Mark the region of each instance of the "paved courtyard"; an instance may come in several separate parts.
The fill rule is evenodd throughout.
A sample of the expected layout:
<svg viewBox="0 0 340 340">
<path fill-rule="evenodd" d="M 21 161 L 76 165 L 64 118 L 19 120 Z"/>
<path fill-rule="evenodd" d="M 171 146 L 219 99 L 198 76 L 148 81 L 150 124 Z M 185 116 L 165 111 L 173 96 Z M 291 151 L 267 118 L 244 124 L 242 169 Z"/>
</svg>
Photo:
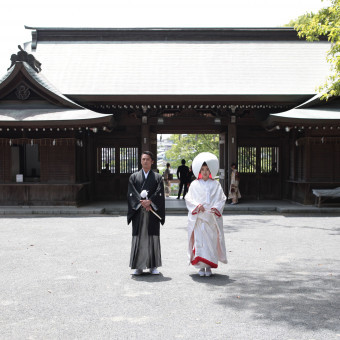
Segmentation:
<svg viewBox="0 0 340 340">
<path fill-rule="evenodd" d="M 131 230 L 123 216 L 83 217 L 0 218 L 0 339 L 205 339 L 245 340 L 250 339 L 326 339 L 340 339 L 340 242 L 340 217 L 313 216 L 251 215 L 224 215 L 224 222 L 229 264 L 220 266 L 212 277 L 199 277 L 194 268 L 187 265 L 186 249 L 187 245 L 186 216 L 168 216 L 161 233 L 163 265 L 159 277 L 146 274 L 140 277 L 132 277 L 128 266 L 130 250 Z"/>
</svg>

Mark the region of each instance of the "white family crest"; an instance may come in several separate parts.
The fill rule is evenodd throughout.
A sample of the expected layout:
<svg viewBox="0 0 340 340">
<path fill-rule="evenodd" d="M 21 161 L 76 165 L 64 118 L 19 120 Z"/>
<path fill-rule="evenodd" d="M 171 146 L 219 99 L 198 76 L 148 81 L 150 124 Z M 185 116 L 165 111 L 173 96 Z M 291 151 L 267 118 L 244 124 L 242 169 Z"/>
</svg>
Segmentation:
<svg viewBox="0 0 340 340">
<path fill-rule="evenodd" d="M 148 191 L 147 190 L 143 190 L 140 194 L 141 198 L 146 199 L 148 198 Z"/>
</svg>

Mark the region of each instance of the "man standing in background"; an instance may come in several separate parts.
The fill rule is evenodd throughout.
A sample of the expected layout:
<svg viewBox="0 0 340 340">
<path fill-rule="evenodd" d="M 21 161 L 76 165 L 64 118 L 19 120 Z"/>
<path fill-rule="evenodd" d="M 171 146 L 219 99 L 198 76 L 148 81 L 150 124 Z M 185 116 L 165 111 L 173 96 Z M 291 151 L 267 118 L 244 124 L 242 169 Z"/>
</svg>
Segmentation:
<svg viewBox="0 0 340 340">
<path fill-rule="evenodd" d="M 180 199 L 181 194 L 183 186 L 184 186 L 183 197 L 184 200 L 186 194 L 188 190 L 188 185 L 187 187 L 188 180 L 189 168 L 184 164 L 186 163 L 185 159 L 182 159 L 181 163 L 183 164 L 177 168 L 177 176 L 180 181 L 179 188 L 178 196 L 177 199 Z"/>
</svg>

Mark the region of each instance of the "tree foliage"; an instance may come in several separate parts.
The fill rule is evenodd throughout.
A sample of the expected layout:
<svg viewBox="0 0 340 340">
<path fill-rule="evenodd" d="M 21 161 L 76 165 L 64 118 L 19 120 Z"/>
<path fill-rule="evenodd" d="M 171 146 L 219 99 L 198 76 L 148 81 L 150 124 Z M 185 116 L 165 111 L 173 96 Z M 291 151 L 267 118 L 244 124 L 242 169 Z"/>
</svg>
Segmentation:
<svg viewBox="0 0 340 340">
<path fill-rule="evenodd" d="M 321 85 L 318 90 L 322 93 L 322 98 L 327 100 L 330 97 L 340 95 L 340 0 L 330 0 L 330 5 L 322 9 L 317 14 L 310 13 L 303 16 L 294 25 L 295 30 L 297 30 L 299 37 L 304 38 L 308 41 L 315 41 L 319 40 L 320 36 L 326 36 L 331 43 L 331 47 L 327 54 L 327 60 L 331 65 L 331 72 L 325 84 Z"/>
<path fill-rule="evenodd" d="M 312 12 L 300 16 L 296 19 L 290 20 L 289 23 L 284 25 L 284 27 L 295 27 L 296 25 L 307 24 L 311 17 L 313 17 L 315 14 Z"/>
<path fill-rule="evenodd" d="M 197 134 L 179 135 L 171 135 L 170 138 L 172 140 L 173 144 L 172 148 L 166 152 L 166 159 L 170 162 L 173 169 L 181 165 L 181 160 L 184 159 L 186 160 L 186 165 L 191 165 L 192 161 L 196 155 L 202 152 L 210 152 L 214 154 L 218 157 L 219 155 L 219 136 L 216 134 Z"/>
</svg>

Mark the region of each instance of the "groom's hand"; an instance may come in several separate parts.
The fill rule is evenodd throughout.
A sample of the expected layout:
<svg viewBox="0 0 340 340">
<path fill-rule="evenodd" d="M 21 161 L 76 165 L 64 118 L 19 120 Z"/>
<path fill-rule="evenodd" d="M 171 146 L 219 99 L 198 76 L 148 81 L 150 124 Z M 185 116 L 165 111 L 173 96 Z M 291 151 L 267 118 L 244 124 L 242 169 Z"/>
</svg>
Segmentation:
<svg viewBox="0 0 340 340">
<path fill-rule="evenodd" d="M 141 204 L 145 209 L 150 208 L 151 202 L 150 200 L 140 200 Z"/>
</svg>

